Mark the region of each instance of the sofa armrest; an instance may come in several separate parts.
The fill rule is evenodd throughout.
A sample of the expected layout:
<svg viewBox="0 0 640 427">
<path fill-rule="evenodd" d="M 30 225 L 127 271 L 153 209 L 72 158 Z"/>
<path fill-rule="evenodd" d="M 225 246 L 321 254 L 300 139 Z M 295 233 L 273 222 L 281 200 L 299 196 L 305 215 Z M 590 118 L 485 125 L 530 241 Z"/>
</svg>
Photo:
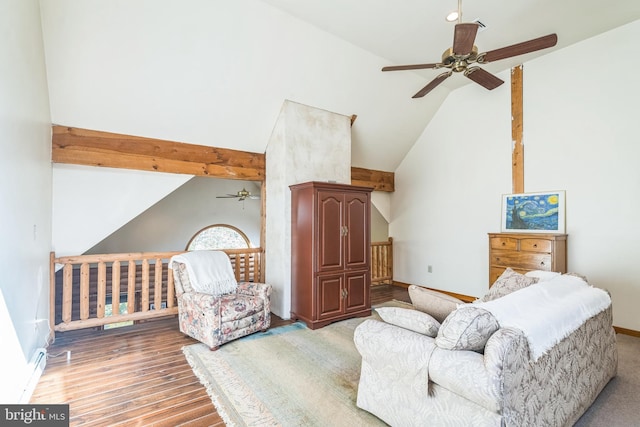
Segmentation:
<svg viewBox="0 0 640 427">
<path fill-rule="evenodd" d="M 358 387 L 357 406 L 372 413 L 391 425 L 406 425 L 412 415 L 404 409 L 411 406 L 412 411 L 419 411 L 425 406 L 425 399 L 429 393 L 428 367 L 431 353 L 435 347 L 434 338 L 376 320 L 369 319 L 360 324 L 354 332 L 354 342 L 358 351 L 362 356 L 361 374 Z"/>
<path fill-rule="evenodd" d="M 389 368 L 394 364 L 399 373 L 408 378 L 414 378 L 420 373 L 426 385 L 427 379 L 427 369 L 431 353 L 436 346 L 433 338 L 387 323 L 376 320 L 370 319 L 365 321 L 356 328 L 354 334 L 354 342 L 363 359 L 373 365 Z"/>
<path fill-rule="evenodd" d="M 512 357 L 519 357 L 523 352 L 528 353 L 527 343 L 520 331 L 509 328 L 501 328 L 490 337 L 484 349 L 484 354 L 478 352 L 465 350 L 453 350 L 438 348 L 433 352 L 429 367 L 429 376 L 431 381 L 469 400 L 474 402 L 490 411 L 498 413 L 502 410 L 504 393 L 504 375 L 503 368 L 506 360 Z"/>
</svg>

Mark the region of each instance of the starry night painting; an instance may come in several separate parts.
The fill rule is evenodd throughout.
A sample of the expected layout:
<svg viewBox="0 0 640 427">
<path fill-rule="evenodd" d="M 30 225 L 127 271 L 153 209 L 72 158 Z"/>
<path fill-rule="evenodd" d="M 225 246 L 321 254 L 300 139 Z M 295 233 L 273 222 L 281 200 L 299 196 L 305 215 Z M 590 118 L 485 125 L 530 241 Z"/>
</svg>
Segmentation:
<svg viewBox="0 0 640 427">
<path fill-rule="evenodd" d="M 564 200 L 565 196 L 564 191 L 556 191 L 552 192 L 514 194 L 503 195 L 502 218 L 502 231 L 530 232 L 549 233 L 564 233 Z"/>
</svg>

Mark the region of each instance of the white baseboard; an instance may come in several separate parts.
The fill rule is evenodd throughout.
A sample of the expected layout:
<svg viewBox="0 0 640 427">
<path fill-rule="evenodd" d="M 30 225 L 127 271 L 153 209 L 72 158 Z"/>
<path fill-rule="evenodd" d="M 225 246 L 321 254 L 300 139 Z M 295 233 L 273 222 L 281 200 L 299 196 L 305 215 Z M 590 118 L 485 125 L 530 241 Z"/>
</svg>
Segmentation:
<svg viewBox="0 0 640 427">
<path fill-rule="evenodd" d="M 21 397 L 19 403 L 25 404 L 29 402 L 33 393 L 46 366 L 47 352 L 45 348 L 37 348 L 27 367 L 28 380 Z"/>
</svg>

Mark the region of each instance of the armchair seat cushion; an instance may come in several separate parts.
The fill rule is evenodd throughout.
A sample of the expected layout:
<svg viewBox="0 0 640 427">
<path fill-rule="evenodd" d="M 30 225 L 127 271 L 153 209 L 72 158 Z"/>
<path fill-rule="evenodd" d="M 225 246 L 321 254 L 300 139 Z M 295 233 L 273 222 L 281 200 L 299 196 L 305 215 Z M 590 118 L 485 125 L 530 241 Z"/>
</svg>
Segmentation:
<svg viewBox="0 0 640 427">
<path fill-rule="evenodd" d="M 221 321 L 224 323 L 238 320 L 239 319 L 251 316 L 264 310 L 264 300 L 260 298 L 235 293 L 226 295 L 220 297 L 220 311 Z"/>
</svg>

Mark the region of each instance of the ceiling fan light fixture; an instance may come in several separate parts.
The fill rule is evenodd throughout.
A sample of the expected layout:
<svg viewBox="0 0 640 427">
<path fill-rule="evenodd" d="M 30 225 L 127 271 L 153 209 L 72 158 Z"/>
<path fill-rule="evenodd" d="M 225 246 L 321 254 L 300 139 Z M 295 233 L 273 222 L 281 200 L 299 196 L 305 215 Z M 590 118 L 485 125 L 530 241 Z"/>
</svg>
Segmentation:
<svg viewBox="0 0 640 427">
<path fill-rule="evenodd" d="M 447 22 L 455 22 L 457 19 L 458 21 L 458 15 L 459 17 L 458 11 L 452 11 L 445 18 Z"/>
</svg>

